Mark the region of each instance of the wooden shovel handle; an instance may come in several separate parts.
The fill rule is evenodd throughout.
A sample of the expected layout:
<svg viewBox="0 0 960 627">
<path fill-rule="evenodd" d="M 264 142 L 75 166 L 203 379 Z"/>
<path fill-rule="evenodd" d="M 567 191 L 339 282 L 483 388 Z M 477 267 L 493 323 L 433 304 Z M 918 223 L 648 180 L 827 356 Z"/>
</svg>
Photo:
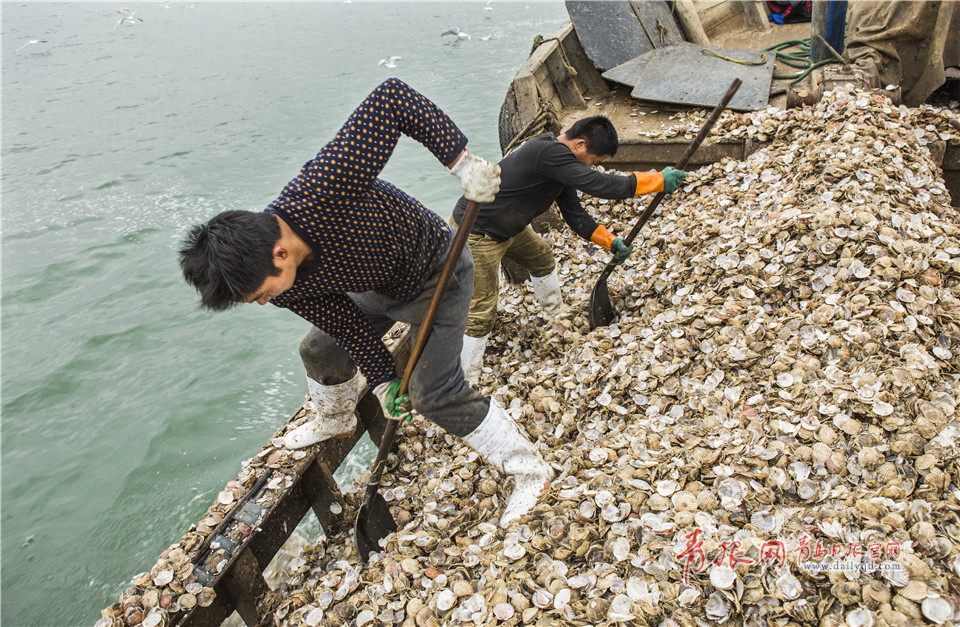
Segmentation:
<svg viewBox="0 0 960 627">
<path fill-rule="evenodd" d="M 431 302 L 423 321 L 416 341 L 406 365 L 397 396 L 406 394 L 411 376 L 430 336 L 432 328 L 451 277 L 454 272 L 479 209 L 479 203 L 470 201 L 452 243 L 433 294 Z M 364 497 L 364 504 L 368 505 L 377 492 L 386 463 L 386 459 L 392 446 L 400 420 L 387 418 L 387 425 L 382 436 L 374 469 Z"/>
<path fill-rule="evenodd" d="M 410 378 L 429 337 L 451 277 L 455 270 L 460 256 L 463 250 L 479 210 L 479 203 L 470 200 L 450 248 L 447 259 L 443 267 L 428 310 L 421 325 L 420 332 L 407 362 L 401 382 L 399 394 L 407 393 Z"/>
</svg>

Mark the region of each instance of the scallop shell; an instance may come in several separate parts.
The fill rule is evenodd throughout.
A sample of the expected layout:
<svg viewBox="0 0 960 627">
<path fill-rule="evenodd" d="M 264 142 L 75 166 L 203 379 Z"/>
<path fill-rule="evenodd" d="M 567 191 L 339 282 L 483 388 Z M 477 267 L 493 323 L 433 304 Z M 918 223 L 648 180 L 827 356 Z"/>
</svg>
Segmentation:
<svg viewBox="0 0 960 627">
<path fill-rule="evenodd" d="M 515 612 L 514 607 L 509 603 L 498 603 L 493 608 L 493 613 L 496 618 L 501 621 L 506 621 L 512 618 Z"/>
<path fill-rule="evenodd" d="M 866 609 L 860 608 L 849 611 L 844 618 L 849 627 L 873 627 L 875 621 L 872 612 Z"/>
<path fill-rule="evenodd" d="M 952 619 L 954 615 L 954 609 L 950 602 L 940 596 L 936 595 L 923 600 L 921 606 L 922 613 L 927 619 L 936 624 L 942 624 Z"/>
<path fill-rule="evenodd" d="M 912 601 L 918 602 L 923 600 L 927 596 L 928 592 L 927 586 L 924 582 L 916 580 L 912 580 L 900 589 L 899 594 Z"/>
<path fill-rule="evenodd" d="M 548 608 L 552 605 L 553 599 L 553 595 L 545 590 L 537 590 L 534 594 L 532 600 L 535 606 L 542 609 Z"/>
<path fill-rule="evenodd" d="M 165 569 L 158 572 L 153 578 L 153 582 L 158 586 L 162 587 L 168 584 L 173 581 L 174 575 L 174 571 L 171 569 Z"/>
<path fill-rule="evenodd" d="M 710 575 L 710 582 L 715 587 L 722 590 L 727 590 L 733 587 L 736 580 L 736 575 L 732 569 L 726 566 L 712 568 Z"/>
<path fill-rule="evenodd" d="M 441 611 L 449 611 L 456 603 L 457 598 L 453 591 L 446 589 L 437 593 L 435 600 L 437 609 Z"/>
</svg>

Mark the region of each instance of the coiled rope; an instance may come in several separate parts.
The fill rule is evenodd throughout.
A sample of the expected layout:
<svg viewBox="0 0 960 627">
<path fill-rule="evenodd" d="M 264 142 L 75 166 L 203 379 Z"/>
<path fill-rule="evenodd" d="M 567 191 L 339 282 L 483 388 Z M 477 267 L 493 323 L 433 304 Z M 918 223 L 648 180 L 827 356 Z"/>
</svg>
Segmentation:
<svg viewBox="0 0 960 627">
<path fill-rule="evenodd" d="M 827 59 L 814 63 L 810 59 L 811 38 L 796 40 L 788 40 L 768 47 L 763 50 L 775 52 L 777 60 L 786 65 L 802 71 L 792 74 L 774 74 L 772 79 L 781 80 L 789 80 L 791 85 L 801 81 L 815 69 L 829 64 L 840 63 L 838 59 Z M 800 52 L 787 52 L 787 50 L 798 46 Z"/>
</svg>

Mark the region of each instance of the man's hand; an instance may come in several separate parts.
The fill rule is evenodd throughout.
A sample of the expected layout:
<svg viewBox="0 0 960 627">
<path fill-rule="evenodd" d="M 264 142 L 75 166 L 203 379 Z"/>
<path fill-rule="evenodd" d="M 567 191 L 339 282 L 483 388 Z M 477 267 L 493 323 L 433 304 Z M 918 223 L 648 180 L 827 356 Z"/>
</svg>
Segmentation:
<svg viewBox="0 0 960 627">
<path fill-rule="evenodd" d="M 663 169 L 663 173 L 664 186 L 663 191 L 666 193 L 671 193 L 677 190 L 682 183 L 683 179 L 688 176 L 687 172 L 670 167 Z"/>
<path fill-rule="evenodd" d="M 622 238 L 618 237 L 613 240 L 610 250 L 613 254 L 613 261 L 617 264 L 621 264 L 629 258 L 634 249 L 632 245 L 627 245 Z"/>
<path fill-rule="evenodd" d="M 392 381 L 382 383 L 375 388 L 373 392 L 380 402 L 384 415 L 388 419 L 400 420 L 403 419 L 410 420 L 412 409 L 408 394 L 398 395 L 401 383 L 397 378 Z"/>
<path fill-rule="evenodd" d="M 450 168 L 450 172 L 458 178 L 462 186 L 464 195 L 467 199 L 481 203 L 488 203 L 493 201 L 500 187 L 500 167 L 472 154 L 468 150 L 464 150 L 454 165 Z"/>
</svg>

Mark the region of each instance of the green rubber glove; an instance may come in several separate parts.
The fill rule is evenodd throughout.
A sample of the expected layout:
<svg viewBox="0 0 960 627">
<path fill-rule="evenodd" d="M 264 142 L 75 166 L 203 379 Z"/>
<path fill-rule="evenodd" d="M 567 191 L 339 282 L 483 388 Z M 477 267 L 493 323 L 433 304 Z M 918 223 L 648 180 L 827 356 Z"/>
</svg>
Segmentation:
<svg viewBox="0 0 960 627">
<path fill-rule="evenodd" d="M 689 176 L 687 172 L 670 167 L 663 169 L 664 187 L 663 191 L 666 193 L 672 193 L 677 190 L 682 183 L 683 179 Z"/>
<path fill-rule="evenodd" d="M 632 245 L 626 245 L 622 238 L 616 237 L 611 244 L 611 251 L 613 254 L 613 259 L 616 264 L 621 264 L 629 258 L 634 249 Z"/>
<path fill-rule="evenodd" d="M 401 383 L 399 379 L 394 379 L 393 381 L 381 383 L 374 390 L 374 394 L 379 400 L 385 416 L 397 420 L 404 419 L 409 421 L 412 417 L 412 409 L 408 394 L 398 395 Z"/>
</svg>

